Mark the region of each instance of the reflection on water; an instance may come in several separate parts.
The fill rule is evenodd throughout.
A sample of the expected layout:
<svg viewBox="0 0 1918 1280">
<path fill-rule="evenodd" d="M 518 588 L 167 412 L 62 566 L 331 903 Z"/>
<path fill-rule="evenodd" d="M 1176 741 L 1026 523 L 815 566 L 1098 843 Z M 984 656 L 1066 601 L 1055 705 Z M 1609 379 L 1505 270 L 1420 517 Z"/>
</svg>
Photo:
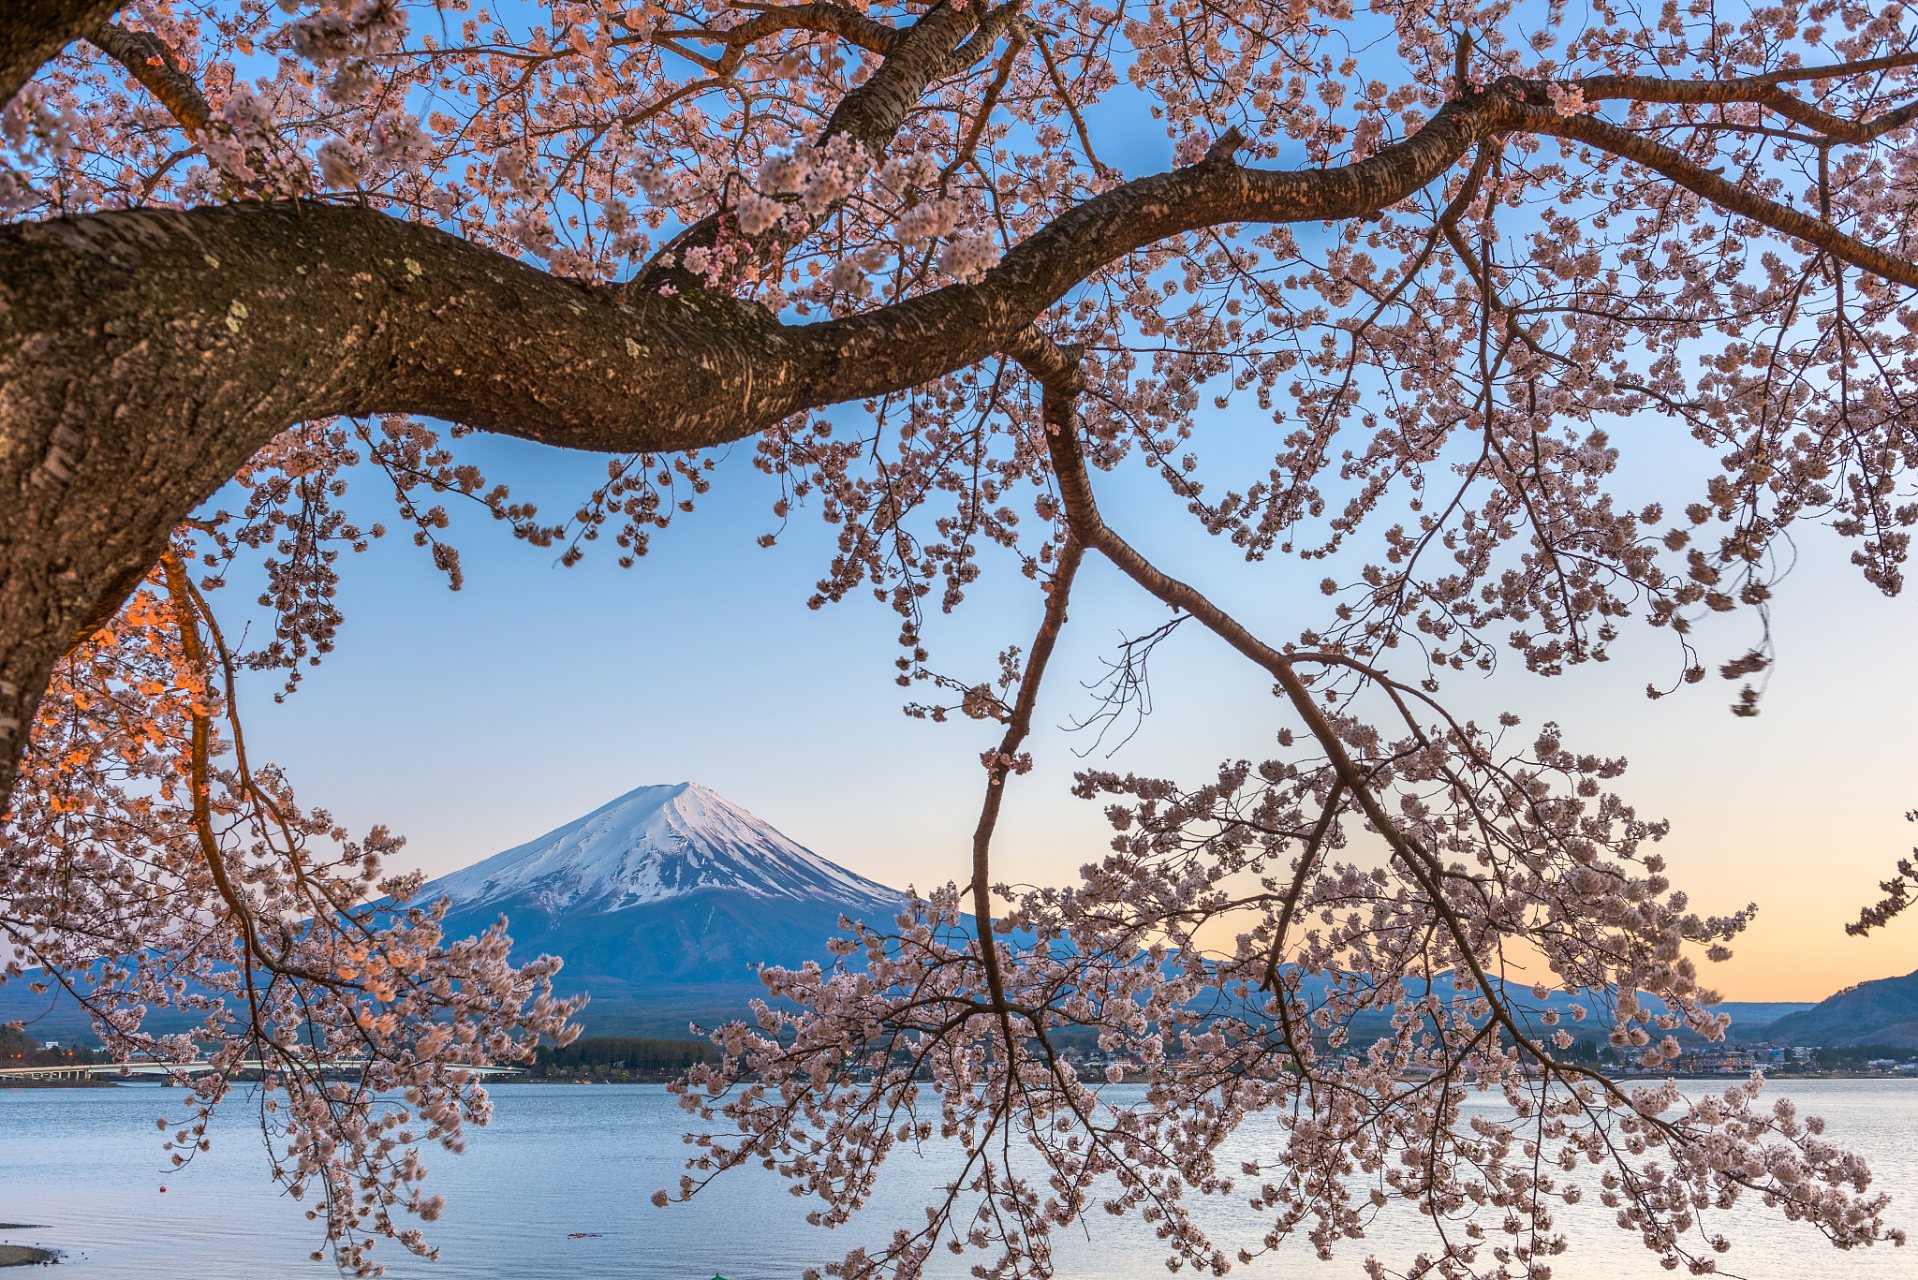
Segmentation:
<svg viewBox="0 0 1918 1280">
<path fill-rule="evenodd" d="M 896 1156 L 881 1197 L 856 1226 L 832 1234 L 803 1224 L 809 1203 L 791 1198 L 778 1178 L 756 1169 L 736 1171 L 691 1204 L 655 1209 L 648 1198 L 681 1172 L 683 1115 L 661 1086 L 498 1086 L 494 1124 L 472 1133 L 464 1155 L 429 1151 L 429 1189 L 449 1196 L 445 1217 L 426 1228 L 442 1252 L 437 1264 L 412 1259 L 385 1242 L 378 1250 L 393 1277 L 469 1280 L 587 1277 L 626 1280 L 794 1280 L 805 1267 L 841 1257 L 854 1243 L 878 1244 L 895 1225 L 911 1225 L 940 1173 L 939 1160 Z M 264 1181 L 264 1158 L 244 1105 L 227 1108 L 214 1132 L 215 1147 L 184 1170 L 170 1169 L 153 1118 L 181 1108 L 183 1093 L 153 1087 L 0 1091 L 0 1222 L 46 1225 L 0 1231 L 0 1241 L 61 1248 L 67 1264 L 102 1280 L 229 1280 L 332 1275 L 331 1266 L 304 1261 L 320 1235 L 302 1209 Z M 1807 1081 L 1773 1087 L 1831 1123 L 1827 1136 L 1868 1156 L 1882 1189 L 1896 1197 L 1892 1223 L 1918 1230 L 1918 1081 Z M 1783 1223 L 1750 1199 L 1723 1227 L 1736 1246 L 1720 1265 L 1754 1280 L 1903 1280 L 1918 1272 L 1918 1253 L 1884 1247 L 1841 1254 L 1803 1226 Z M 1555 1280 L 1651 1280 L 1668 1274 L 1589 1197 L 1559 1217 L 1575 1248 L 1553 1262 Z M 1284 1280 L 1358 1280 L 1366 1253 L 1400 1265 L 1428 1246 L 1415 1217 L 1385 1217 L 1328 1264 L 1302 1244 L 1233 1274 Z M 1101 1216 L 1059 1249 L 1061 1275 L 1088 1280 L 1139 1280 L 1163 1272 L 1163 1251 L 1147 1225 Z M 1257 1223 L 1238 1198 L 1206 1206 L 1208 1224 Z M 1253 1123 L 1235 1139 L 1227 1167 L 1255 1154 L 1271 1128 Z M 1496 1094 L 1476 1104 L 1488 1115 L 1510 1114 Z M 941 1264 L 957 1280 L 974 1259 Z M 1217 1242 L 1236 1246 L 1242 1234 L 1228 1231 Z"/>
</svg>

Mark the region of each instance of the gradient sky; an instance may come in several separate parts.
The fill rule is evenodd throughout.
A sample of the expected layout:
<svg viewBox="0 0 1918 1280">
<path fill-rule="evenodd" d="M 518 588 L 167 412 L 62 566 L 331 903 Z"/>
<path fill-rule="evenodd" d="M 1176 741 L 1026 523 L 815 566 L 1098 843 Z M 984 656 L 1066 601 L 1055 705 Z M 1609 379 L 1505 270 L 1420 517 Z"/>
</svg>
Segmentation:
<svg viewBox="0 0 1918 1280">
<path fill-rule="evenodd" d="M 832 860 L 894 886 L 962 881 L 983 778 L 977 759 L 999 730 L 966 719 L 942 725 L 904 718 L 894 672 L 896 617 L 868 597 L 813 612 L 804 603 L 831 553 L 831 528 L 803 509 L 770 551 L 754 546 L 776 494 L 740 446 L 721 465 L 713 494 L 656 539 L 654 553 L 623 572 L 607 549 L 566 570 L 477 511 L 453 511 L 468 584 L 456 595 L 400 534 L 344 565 L 342 644 L 283 707 L 260 678 L 246 696 L 254 751 L 285 766 L 303 802 L 327 807 L 356 831 L 382 821 L 410 839 L 402 858 L 437 875 L 539 835 L 636 786 L 688 780 L 708 785 Z M 1672 878 L 1708 913 L 1759 903 L 1758 923 L 1707 980 L 1735 1000 L 1818 1000 L 1854 982 L 1918 969 L 1918 920 L 1903 920 L 1865 941 L 1841 931 L 1918 834 L 1901 816 L 1918 802 L 1909 729 L 1918 707 L 1912 600 L 1885 600 L 1861 582 L 1835 538 L 1800 535 L 1800 564 L 1778 593 L 1773 623 L 1780 659 L 1759 718 L 1731 717 L 1732 686 L 1714 677 L 1654 703 L 1641 690 L 1675 670 L 1669 632 L 1629 631 L 1616 659 L 1546 682 L 1509 663 L 1491 680 L 1454 675 L 1443 696 L 1481 719 L 1509 707 L 1531 726 L 1556 718 L 1573 748 L 1629 757 L 1619 790 L 1646 815 L 1670 817 Z M 1119 635 L 1149 629 L 1168 615 L 1100 561 L 1088 560 L 1031 741 L 1038 767 L 1012 782 L 997 857 L 1007 880 L 1060 884 L 1102 853 L 1110 832 L 1097 807 L 1069 796 L 1071 774 L 1090 738 L 1059 727 L 1093 706 L 1085 689 Z M 1159 709 L 1111 766 L 1201 782 L 1222 759 L 1268 757 L 1284 718 L 1266 679 L 1193 626 L 1163 647 L 1152 668 Z M 1318 567 L 1246 564 L 1198 531 L 1152 480 L 1104 477 L 1101 505 L 1134 542 L 1270 638 L 1285 639 L 1324 616 Z M 990 574 L 956 615 L 931 629 L 936 667 L 980 679 L 1004 642 L 1029 642 L 1038 594 L 1014 574 Z M 604 474 L 601 460 L 488 436 L 460 442 L 463 453 L 555 515 Z M 1675 473 L 1665 424 L 1651 424 L 1623 494 L 1633 504 Z M 1706 637 L 1711 664 L 1743 651 L 1756 620 L 1739 613 Z M 355 507 L 378 519 L 380 486 L 363 472 Z"/>
</svg>

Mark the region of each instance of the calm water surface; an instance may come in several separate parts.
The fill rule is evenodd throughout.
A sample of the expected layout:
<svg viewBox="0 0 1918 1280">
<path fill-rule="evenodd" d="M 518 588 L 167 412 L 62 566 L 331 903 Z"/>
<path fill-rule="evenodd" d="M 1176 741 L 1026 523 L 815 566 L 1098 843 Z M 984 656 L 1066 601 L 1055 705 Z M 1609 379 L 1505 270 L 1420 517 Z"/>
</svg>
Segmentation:
<svg viewBox="0 0 1918 1280">
<path fill-rule="evenodd" d="M 465 1154 L 429 1153 L 430 1189 L 448 1195 L 446 1216 L 427 1230 L 442 1249 L 437 1263 L 413 1259 L 383 1242 L 389 1274 L 409 1280 L 535 1280 L 583 1277 L 629 1280 L 796 1280 L 800 1271 L 913 1222 L 940 1172 L 937 1160 L 895 1156 L 887 1194 L 852 1227 L 831 1233 L 804 1225 L 805 1209 L 773 1175 L 740 1169 L 691 1204 L 656 1210 L 648 1198 L 680 1173 L 682 1114 L 661 1086 L 505 1086 L 495 1089 L 495 1122 L 472 1134 Z M 45 1225 L 0 1233 L 8 1241 L 61 1249 L 66 1264 L 101 1280 L 257 1280 L 334 1274 L 330 1265 L 305 1261 L 320 1233 L 264 1179 L 264 1157 L 243 1107 L 233 1107 L 215 1131 L 215 1146 L 185 1170 L 168 1169 L 153 1118 L 182 1102 L 182 1093 L 152 1086 L 113 1089 L 0 1091 L 0 1221 Z M 1881 1188 L 1896 1198 L 1891 1220 L 1918 1235 L 1918 1081 L 1859 1080 L 1771 1086 L 1830 1122 L 1829 1137 L 1869 1158 Z M 1770 1216 L 1751 1199 L 1724 1228 L 1737 1244 L 1720 1265 L 1754 1280 L 1908 1280 L 1918 1273 L 1918 1248 L 1838 1252 L 1808 1230 Z M 1555 1280 L 1647 1280 L 1668 1275 L 1589 1195 L 1583 1204 L 1560 1214 L 1574 1251 L 1554 1261 Z M 1273 1280 L 1358 1280 L 1366 1253 L 1400 1266 L 1426 1245 L 1415 1218 L 1385 1218 L 1328 1264 L 1301 1246 L 1233 1273 Z M 1089 1238 L 1081 1235 L 1060 1247 L 1061 1275 L 1088 1280 L 1134 1280 L 1164 1273 L 1162 1247 L 1137 1220 L 1100 1217 Z M 1249 1124 L 1236 1141 L 1231 1160 L 1255 1154 L 1270 1129 Z M 1208 1206 L 1210 1223 L 1251 1222 L 1236 1201 Z M 1507 1112 L 1496 1095 L 1483 1095 L 1487 1115 Z M 1261 1234 L 1219 1232 L 1222 1245 Z M 962 1277 L 973 1257 L 946 1269 Z"/>
</svg>

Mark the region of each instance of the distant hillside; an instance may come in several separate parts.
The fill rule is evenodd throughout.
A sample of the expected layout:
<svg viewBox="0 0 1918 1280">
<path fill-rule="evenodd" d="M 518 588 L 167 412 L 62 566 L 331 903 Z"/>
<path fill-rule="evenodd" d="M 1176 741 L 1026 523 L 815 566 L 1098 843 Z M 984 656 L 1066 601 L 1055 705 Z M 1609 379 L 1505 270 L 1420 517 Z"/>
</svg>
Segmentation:
<svg viewBox="0 0 1918 1280">
<path fill-rule="evenodd" d="M 1813 1008 L 1815 1003 L 1809 1001 L 1789 1002 L 1744 1002 L 1726 1001 L 1712 1007 L 1713 1011 L 1726 1013 L 1731 1017 L 1733 1028 L 1766 1025 L 1788 1015 Z"/>
<path fill-rule="evenodd" d="M 1547 1035 L 1549 1025 L 1538 1017 L 1548 1009 L 1569 1020 L 1574 1006 L 1582 1006 L 1589 1015 L 1597 1015 L 1601 1002 L 1594 993 L 1553 991 L 1541 1000 L 1523 982 L 1498 983 L 1512 1011 L 1533 1035 Z M 1729 1036 L 1732 1040 L 1763 1039 L 1771 1022 L 1783 1016 L 1814 1007 L 1808 1002 L 1727 1002 L 1710 1007 L 1712 1012 L 1727 1014 L 1731 1020 Z M 1355 1019 L 1350 1028 L 1355 1041 L 1394 1034 L 1389 1014 L 1368 1012 Z M 1578 1040 L 1603 1042 L 1607 1032 L 1596 1016 L 1588 1023 L 1571 1020 L 1557 1022 Z M 1325 984 L 1323 979 L 1308 979 L 1304 991 L 1309 1003 L 1323 998 Z M 1434 987 L 1443 998 L 1452 997 L 1452 975 L 1449 971 L 1436 976 Z M 1691 1047 L 1705 1043 L 1704 1037 L 1683 1027 L 1675 1033 L 1681 1043 Z M 1664 1003 L 1648 993 L 1640 993 L 1641 1006 L 1654 1013 L 1666 1009 Z"/>
<path fill-rule="evenodd" d="M 1918 971 L 1904 976 L 1868 981 L 1833 996 L 1807 1010 L 1782 1017 L 1766 1028 L 1765 1037 L 1775 1043 L 1845 1047 L 1870 1044 L 1918 1048 Z"/>
<path fill-rule="evenodd" d="M 36 1045 L 50 1040 L 91 1046 L 101 1043 L 89 1019 L 82 1014 L 70 999 L 49 994 L 34 994 L 28 984 L 39 977 L 39 970 L 29 970 L 24 976 L 12 979 L 0 986 L 0 1024 L 22 1023 L 25 1027 L 24 1035 Z"/>
</svg>

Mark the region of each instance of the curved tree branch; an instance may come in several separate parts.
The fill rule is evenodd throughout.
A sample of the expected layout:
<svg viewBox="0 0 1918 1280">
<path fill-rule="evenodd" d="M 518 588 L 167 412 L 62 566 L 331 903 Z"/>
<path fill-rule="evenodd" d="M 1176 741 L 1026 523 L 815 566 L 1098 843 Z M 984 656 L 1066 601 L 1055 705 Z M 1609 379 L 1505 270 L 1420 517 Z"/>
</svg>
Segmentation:
<svg viewBox="0 0 1918 1280">
<path fill-rule="evenodd" d="M 1835 79 L 1918 65 L 1918 51 L 1864 61 L 1719 81 L 1676 80 L 1646 76 L 1592 76 L 1577 81 L 1587 102 L 1616 99 L 1654 103 L 1710 105 L 1750 101 L 1835 140 L 1852 143 L 1866 143 L 1918 117 L 1918 102 L 1910 103 L 1867 121 L 1849 121 L 1814 107 L 1779 87 L 1787 79 Z"/>
<path fill-rule="evenodd" d="M 1549 109 L 1521 105 L 1514 108 L 1522 115 L 1516 123 L 1523 131 L 1584 142 L 1651 170 L 1729 212 L 1745 216 L 1765 226 L 1823 249 L 1839 260 L 1890 281 L 1918 288 L 1918 264 L 1848 235 L 1815 216 L 1765 198 L 1717 175 L 1653 138 L 1634 133 L 1588 115 L 1560 115 Z"/>
<path fill-rule="evenodd" d="M 156 34 L 144 31 L 135 32 L 108 22 L 87 33 L 88 41 L 124 66 L 130 75 L 158 99 L 176 119 L 190 138 L 196 139 L 212 119 L 211 109 L 194 80 L 179 67 L 172 49 Z"/>
<path fill-rule="evenodd" d="M 908 115 L 935 81 L 959 73 L 988 55 L 999 34 L 1015 19 L 1019 0 L 982 14 L 983 3 L 959 5 L 941 0 L 909 28 L 893 30 L 879 69 L 841 98 L 816 142 L 822 146 L 841 136 L 852 140 L 875 164 L 883 158 Z M 681 291 L 699 287 L 699 278 L 679 265 L 689 249 L 713 247 L 719 240 L 728 213 L 722 209 L 708 215 L 666 244 L 629 286 L 639 294 L 653 293 L 664 282 Z M 758 241 L 762 254 L 775 243 L 770 236 Z M 724 61 L 714 68 L 716 74 L 728 74 Z M 676 265 L 666 265 L 668 252 L 676 256 Z M 744 45 L 727 49 L 729 59 Z M 753 22 L 785 12 L 780 9 Z"/>
<path fill-rule="evenodd" d="M 971 889 L 978 947 L 994 1009 L 998 1017 L 1009 1055 L 1016 1042 L 992 925 L 990 858 L 991 844 L 1008 778 L 1023 769 L 1017 755 L 1030 729 L 1031 718 L 1045 670 L 1065 620 L 1071 586 L 1083 556 L 1083 546 L 1069 537 L 1060 553 L 1059 565 L 1047 585 L 1047 603 L 1002 741 L 987 757 L 987 787 L 973 841 Z"/>
<path fill-rule="evenodd" d="M 1160 570 L 1106 523 L 1098 510 L 1079 438 L 1074 405 L 1079 389 L 1078 354 L 1035 332 L 1007 349 L 1043 386 L 1048 445 L 1066 527 L 1075 542 L 1099 553 L 1153 597 L 1189 614 L 1229 646 L 1274 677 L 1278 689 L 1326 755 L 1338 781 L 1411 879 L 1421 888 L 1458 947 L 1458 954 L 1490 1009 L 1489 1027 L 1502 1027 L 1517 1048 L 1567 1085 L 1581 1078 L 1595 1084 L 1617 1102 L 1627 1102 L 1624 1092 L 1602 1074 L 1552 1058 L 1537 1038 L 1518 1023 L 1497 982 L 1479 961 L 1471 944 L 1470 927 L 1448 901 L 1443 882 L 1448 874 L 1436 855 L 1394 818 L 1293 665 L 1305 655 L 1285 654 L 1264 643 L 1200 591 Z M 1339 803 L 1336 790 L 1327 805 Z"/>
</svg>

